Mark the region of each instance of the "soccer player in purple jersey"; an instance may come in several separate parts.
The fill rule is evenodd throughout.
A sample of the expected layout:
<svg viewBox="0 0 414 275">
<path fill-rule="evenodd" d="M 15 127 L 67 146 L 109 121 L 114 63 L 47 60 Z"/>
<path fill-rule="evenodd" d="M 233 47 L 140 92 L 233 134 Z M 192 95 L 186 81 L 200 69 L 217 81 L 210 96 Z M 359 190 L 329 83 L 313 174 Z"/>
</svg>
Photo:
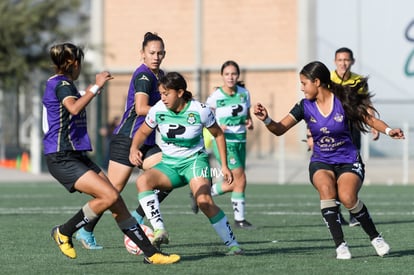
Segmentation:
<svg viewBox="0 0 414 275">
<path fill-rule="evenodd" d="M 82 49 L 70 43 L 53 45 L 50 50 L 50 56 L 57 73 L 48 79 L 42 101 L 44 110 L 43 129 L 45 133 L 43 141 L 44 151 L 48 168 L 51 174 L 71 193 L 78 191 L 93 196 L 76 214 L 63 224 L 54 227 L 51 232 L 51 236 L 63 254 L 73 260 L 77 256 L 72 241 L 72 235 L 78 230 L 95 219 L 108 209 L 111 211 L 121 231 L 137 244 L 145 253 L 144 262 L 152 264 L 171 264 L 180 260 L 180 256 L 175 254 L 168 255 L 160 252 L 157 248 L 153 246 L 137 222 L 130 214 L 122 198 L 119 193 L 99 167 L 88 158 L 87 152 L 93 150 L 87 130 L 87 118 L 85 108 L 93 98 L 99 94 L 101 89 L 107 81 L 113 78 L 109 72 L 102 72 L 96 75 L 95 85 L 89 85 L 83 96 L 78 90 L 74 83 L 80 75 L 84 53 Z"/>
<path fill-rule="evenodd" d="M 151 106 L 161 99 L 158 90 L 158 79 L 165 74 L 160 68 L 166 53 L 163 39 L 155 33 L 147 32 L 142 43 L 141 56 L 143 62 L 134 72 L 130 82 L 124 113 L 120 122 L 112 134 L 110 145 L 110 157 L 108 169 L 108 178 L 117 190 L 121 192 L 124 188 L 135 166 L 129 162 L 129 155 L 132 138 L 137 130 L 143 123 L 146 115 Z M 161 159 L 162 154 L 160 149 L 156 143 L 155 132 L 148 137 L 140 150 L 144 153 L 144 163 L 139 167 L 145 170 L 157 164 Z M 88 249 L 102 249 L 103 247 L 97 244 L 93 231 L 101 216 L 77 232 L 76 238 Z M 164 231 L 155 231 L 153 243 L 169 243 L 168 233 Z M 139 223 L 143 223 L 144 212 L 140 205 L 132 214 Z M 162 191 L 157 193 L 160 202 L 168 195 L 169 191 Z"/>
<path fill-rule="evenodd" d="M 376 110 L 372 106 L 370 99 L 372 95 L 368 92 L 362 93 L 355 92 L 362 88 L 367 90 L 366 79 L 362 79 L 357 86 L 345 86 L 337 84 L 331 81 L 329 70 L 323 63 L 316 61 L 308 64 L 301 70 L 300 75 L 301 89 L 304 93 L 305 98 L 295 105 L 287 116 L 278 122 L 271 119 L 265 107 L 258 102 L 254 108 L 254 113 L 258 119 L 262 120 L 270 132 L 278 136 L 282 135 L 299 122 L 305 120 L 314 140 L 314 145 L 309 167 L 310 181 L 319 193 L 321 213 L 324 220 L 328 227 L 336 246 L 337 259 L 350 259 L 351 255 L 343 233 L 338 213 L 336 201 L 337 195 L 343 205 L 354 215 L 369 238 L 378 255 L 383 256 L 389 253 L 390 248 L 377 230 L 365 205 L 358 197 L 358 193 L 362 185 L 365 172 L 363 163 L 359 155 L 359 151 L 352 141 L 350 127 L 352 125 L 364 133 L 371 127 L 395 139 L 404 139 L 404 132 L 399 128 L 391 129 L 385 122 L 375 117 Z"/>
<path fill-rule="evenodd" d="M 352 67 L 355 63 L 355 59 L 352 50 L 346 47 L 341 47 L 335 51 L 335 70 L 331 71 L 331 78 L 332 82 L 336 83 L 341 85 L 352 86 L 358 85 L 362 78 L 364 77 L 352 71 Z M 361 132 L 357 129 L 355 127 L 351 127 L 351 134 L 352 140 L 356 147 L 360 150 L 361 148 Z M 342 215 L 340 209 L 340 204 L 338 201 L 338 205 L 340 213 L 341 223 L 344 225 L 349 224 L 349 227 L 359 226 L 359 223 L 352 215 L 350 212 L 349 223 L 348 223 Z M 313 146 L 313 141 L 312 136 L 308 131 L 306 140 L 309 147 L 309 152 Z M 379 138 L 379 132 L 371 127 L 372 139 L 377 141 Z M 364 93 L 369 90 L 361 88 L 355 92 Z"/>
</svg>

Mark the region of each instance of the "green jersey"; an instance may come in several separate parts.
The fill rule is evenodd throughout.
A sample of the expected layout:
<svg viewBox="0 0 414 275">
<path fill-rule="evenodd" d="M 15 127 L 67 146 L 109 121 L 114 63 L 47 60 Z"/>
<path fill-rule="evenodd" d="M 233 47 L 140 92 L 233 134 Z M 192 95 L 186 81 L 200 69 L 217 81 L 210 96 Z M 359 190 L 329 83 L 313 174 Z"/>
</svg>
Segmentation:
<svg viewBox="0 0 414 275">
<path fill-rule="evenodd" d="M 148 126 L 154 129 L 158 127 L 161 139 L 160 147 L 164 156 L 171 158 L 187 158 L 199 152 L 204 149 L 203 131 L 203 127 L 210 128 L 215 122 L 215 116 L 209 107 L 195 100 L 191 100 L 186 105 L 183 110 L 178 113 L 173 112 L 166 107 L 162 101 L 158 101 L 149 111 L 145 120 Z"/>
<path fill-rule="evenodd" d="M 250 96 L 248 90 L 238 85 L 234 94 L 233 95 L 229 95 L 223 91 L 221 87 L 215 90 L 207 99 L 206 104 L 214 110 L 219 126 L 226 125 L 224 132 L 226 137 L 226 141 L 233 142 L 246 142 L 246 125 L 245 125 L 250 105 Z"/>
</svg>

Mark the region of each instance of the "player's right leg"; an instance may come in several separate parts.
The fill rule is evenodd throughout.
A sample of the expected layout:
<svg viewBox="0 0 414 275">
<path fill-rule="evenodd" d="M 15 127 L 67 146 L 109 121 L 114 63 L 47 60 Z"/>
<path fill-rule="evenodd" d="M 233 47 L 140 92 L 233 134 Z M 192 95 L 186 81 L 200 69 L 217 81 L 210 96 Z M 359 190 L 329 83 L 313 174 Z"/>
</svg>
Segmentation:
<svg viewBox="0 0 414 275">
<path fill-rule="evenodd" d="M 155 169 L 151 169 L 146 171 L 138 177 L 136 184 L 138 192 L 138 200 L 147 218 L 150 222 L 153 228 L 154 232 L 153 244 L 159 248 L 163 244 L 169 244 L 169 235 L 165 227 L 160 208 L 160 203 L 157 195 L 154 189 L 169 190 L 173 189 L 171 182 L 173 179 L 180 181 L 179 177 L 174 170 L 169 168 L 166 165 L 158 164 Z"/>
</svg>

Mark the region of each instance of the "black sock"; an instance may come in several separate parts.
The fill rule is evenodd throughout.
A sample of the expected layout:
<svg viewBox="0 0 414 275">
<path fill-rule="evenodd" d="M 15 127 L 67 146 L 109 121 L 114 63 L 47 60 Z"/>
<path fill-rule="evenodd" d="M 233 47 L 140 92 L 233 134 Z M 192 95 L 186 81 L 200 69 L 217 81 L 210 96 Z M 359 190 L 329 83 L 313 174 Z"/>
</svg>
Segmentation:
<svg viewBox="0 0 414 275">
<path fill-rule="evenodd" d="M 322 216 L 328 228 L 335 243 L 336 247 L 337 247 L 342 243 L 344 242 L 344 237 L 342 229 L 339 215 L 338 211 L 338 207 L 337 206 L 335 207 L 331 207 L 325 208 L 321 210 Z"/>
<path fill-rule="evenodd" d="M 145 256 L 150 257 L 152 256 L 159 251 L 152 245 L 140 226 L 137 224 L 138 225 L 132 227 L 128 229 L 122 229 L 122 232 L 126 235 L 142 250 L 145 255 Z"/>
<path fill-rule="evenodd" d="M 71 218 L 65 223 L 60 226 L 59 229 L 60 233 L 64 234 L 63 235 L 71 237 L 77 230 L 85 225 L 89 222 L 87 218 L 85 216 L 82 209 Z"/>
<path fill-rule="evenodd" d="M 366 204 L 364 204 L 361 210 L 357 213 L 352 213 L 353 216 L 359 221 L 361 226 L 363 229 L 368 235 L 371 241 L 372 240 L 380 235 L 379 234 L 377 230 L 365 205 Z"/>
<path fill-rule="evenodd" d="M 98 215 L 96 219 L 94 219 L 88 223 L 83 227 L 86 231 L 91 232 L 93 232 L 96 225 L 101 218 L 103 214 L 103 213 L 99 215 Z"/>
<path fill-rule="evenodd" d="M 157 195 L 159 203 L 160 203 L 173 191 L 171 190 L 166 190 L 160 191 L 162 190 L 157 190 Z M 145 213 L 140 204 L 136 210 L 135 210 L 141 217 L 145 217 Z"/>
</svg>

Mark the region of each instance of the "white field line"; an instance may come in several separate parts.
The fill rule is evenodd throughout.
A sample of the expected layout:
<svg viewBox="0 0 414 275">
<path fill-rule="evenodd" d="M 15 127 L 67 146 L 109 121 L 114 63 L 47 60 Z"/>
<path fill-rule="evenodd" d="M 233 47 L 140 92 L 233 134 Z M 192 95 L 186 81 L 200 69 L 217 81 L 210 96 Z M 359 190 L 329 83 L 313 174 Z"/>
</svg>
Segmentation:
<svg viewBox="0 0 414 275">
<path fill-rule="evenodd" d="M 281 210 L 277 208 L 285 208 L 290 206 L 286 203 L 284 204 L 257 204 L 249 205 L 247 211 L 251 215 L 284 216 L 312 216 L 316 215 L 320 217 L 321 213 L 317 209 L 318 205 L 309 203 L 301 204 L 290 204 L 291 207 L 306 206 L 311 206 L 308 211 L 301 211 Z M 14 208 L 0 207 L 0 215 L 12 215 L 35 214 L 74 214 L 81 208 L 80 207 L 20 207 Z M 168 207 L 161 207 L 161 210 L 164 215 L 195 215 L 189 210 L 183 210 L 189 207 L 186 205 L 168 205 Z M 371 207 L 372 211 L 370 210 L 371 215 L 376 216 L 388 216 L 392 215 L 407 216 L 414 216 L 414 211 L 375 211 L 375 207 Z M 394 203 L 379 203 L 376 205 L 397 205 Z M 411 205 L 411 203 L 398 203 L 398 205 Z M 105 214 L 110 214 L 110 212 L 106 210 Z M 264 208 L 267 210 L 260 210 Z"/>
</svg>

